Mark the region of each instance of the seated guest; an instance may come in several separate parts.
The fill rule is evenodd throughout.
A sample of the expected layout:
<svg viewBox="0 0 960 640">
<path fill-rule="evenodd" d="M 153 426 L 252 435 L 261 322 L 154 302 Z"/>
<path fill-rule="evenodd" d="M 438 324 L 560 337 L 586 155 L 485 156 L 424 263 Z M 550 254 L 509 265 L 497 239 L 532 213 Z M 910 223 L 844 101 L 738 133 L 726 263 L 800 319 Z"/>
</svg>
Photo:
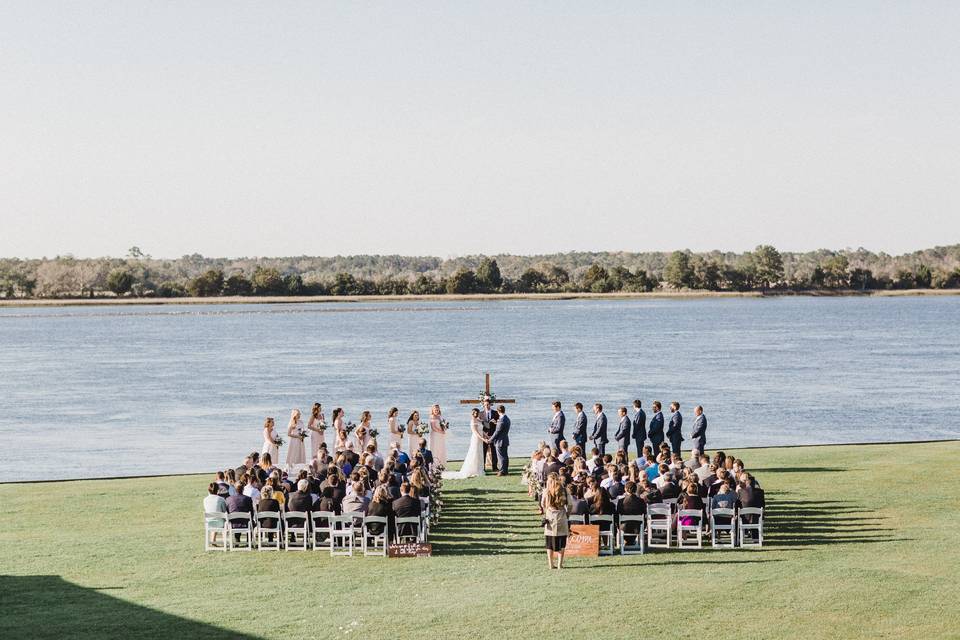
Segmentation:
<svg viewBox="0 0 960 640">
<path fill-rule="evenodd" d="M 717 468 L 715 478 L 711 484 L 709 494 L 711 497 L 717 493 L 723 482 L 728 482 L 732 485 L 736 485 L 735 479 L 731 477 L 725 468 Z"/>
<path fill-rule="evenodd" d="M 252 455 L 247 455 L 244 459 L 243 464 L 235 468 L 236 477 L 241 477 L 245 474 L 249 472 L 253 467 L 253 460 Z"/>
<path fill-rule="evenodd" d="M 589 476 L 587 479 L 583 497 L 589 502 L 593 500 L 595 495 L 600 491 L 600 486 L 598 480 L 593 476 Z"/>
<path fill-rule="evenodd" d="M 681 509 L 698 510 L 701 514 L 699 519 L 689 516 L 680 519 L 680 523 L 687 526 L 695 524 L 699 521 L 702 525 L 703 519 L 704 502 L 699 494 L 698 487 L 698 483 L 690 482 L 687 486 L 687 490 L 680 500 Z"/>
<path fill-rule="evenodd" d="M 615 453 L 613 460 L 613 464 L 617 465 L 618 467 L 622 465 L 627 464 L 628 460 L 628 454 L 627 450 L 623 449 L 618 449 Z"/>
<path fill-rule="evenodd" d="M 373 498 L 367 506 L 366 513 L 367 516 L 385 517 L 388 521 L 388 527 L 393 518 L 392 499 L 385 485 L 382 484 L 374 491 Z M 368 530 L 375 535 L 380 535 L 383 531 L 383 526 L 379 523 L 369 523 Z"/>
<path fill-rule="evenodd" d="M 646 477 L 649 482 L 653 482 L 660 474 L 660 467 L 656 463 L 652 454 L 649 454 L 647 458 L 647 465 L 645 471 Z"/>
<path fill-rule="evenodd" d="M 229 486 L 226 481 L 225 473 L 222 471 L 217 471 L 215 481 L 218 485 L 218 495 L 225 498 L 232 494 Z"/>
<path fill-rule="evenodd" d="M 558 450 L 552 449 L 545 463 L 543 471 L 544 481 L 552 473 L 558 473 L 563 464 L 558 459 Z"/>
<path fill-rule="evenodd" d="M 262 471 L 268 476 L 277 468 L 274 467 L 272 459 L 269 453 L 263 453 L 260 458 L 260 462 L 259 466 Z"/>
<path fill-rule="evenodd" d="M 575 483 L 570 486 L 570 491 L 572 506 L 570 511 L 571 515 L 589 515 L 589 505 L 588 501 L 584 499 L 583 486 Z"/>
<path fill-rule="evenodd" d="M 259 488 L 260 484 L 257 478 L 249 472 L 244 474 L 242 481 L 244 485 L 243 494 L 251 498 L 254 503 L 259 502 L 260 496 Z"/>
<path fill-rule="evenodd" d="M 664 463 L 660 463 L 658 466 L 659 475 L 651 481 L 662 491 L 664 484 L 672 480 L 672 473 L 671 473 L 668 465 Z"/>
<path fill-rule="evenodd" d="M 349 475 L 353 469 L 353 465 L 349 461 L 345 455 L 342 453 L 336 457 L 335 464 L 345 475 Z"/>
<path fill-rule="evenodd" d="M 271 512 L 281 513 L 282 509 L 280 502 L 274 497 L 275 493 L 270 487 L 264 487 L 260 494 L 260 499 L 257 506 L 258 513 Z M 277 519 L 271 518 L 267 518 L 262 521 L 262 525 L 266 528 L 277 528 Z M 268 539 L 272 542 L 273 538 L 273 534 L 269 534 Z M 278 494 L 282 497 L 282 493 L 276 492 Z"/>
<path fill-rule="evenodd" d="M 726 481 L 721 484 L 719 491 L 711 498 L 710 502 L 713 509 L 721 508 L 722 509 L 736 509 L 737 495 L 734 493 L 733 488 L 729 481 Z"/>
<path fill-rule="evenodd" d="M 362 482 L 356 480 L 352 486 L 352 492 L 344 498 L 341 504 L 341 509 L 342 513 L 352 513 L 357 512 L 365 514 L 367 512 L 368 502 Z"/>
<path fill-rule="evenodd" d="M 645 445 L 642 449 L 642 454 L 634 460 L 634 464 L 639 471 L 644 471 L 649 464 L 648 460 L 652 459 L 652 449 L 649 445 Z"/>
<path fill-rule="evenodd" d="M 251 498 L 242 494 L 242 486 L 240 489 L 226 499 L 227 513 L 240 513 L 245 512 L 249 514 L 252 519 L 254 516 L 254 507 Z M 244 529 L 248 528 L 249 522 L 245 520 L 243 521 L 231 521 L 231 527 L 237 529 L 243 528 Z M 239 541 L 239 534 L 234 538 Z"/>
<path fill-rule="evenodd" d="M 385 461 L 382 455 L 377 451 L 377 447 L 375 441 L 371 441 L 366 447 L 366 451 L 372 458 L 372 464 L 371 466 L 374 472 L 378 473 L 384 467 Z"/>
<path fill-rule="evenodd" d="M 723 451 L 717 451 L 714 455 L 712 462 L 712 464 L 716 465 L 716 468 L 720 468 L 725 467 L 726 455 Z"/>
<path fill-rule="evenodd" d="M 565 463 L 571 458 L 571 453 L 569 449 L 569 446 L 566 440 L 561 440 L 559 444 L 559 450 L 558 461 Z"/>
<path fill-rule="evenodd" d="M 286 511 L 310 512 L 314 501 L 310 493 L 310 485 L 308 480 L 304 478 L 299 480 L 297 484 L 297 491 L 291 492 L 287 498 L 286 503 Z M 297 524 L 294 526 L 301 526 Z"/>
<path fill-rule="evenodd" d="M 588 475 L 586 460 L 580 457 L 574 458 L 574 461 L 571 476 L 572 481 L 576 483 L 584 483 Z"/>
<path fill-rule="evenodd" d="M 633 482 L 627 482 L 625 489 L 625 494 L 619 505 L 618 511 L 619 515 L 632 516 L 646 515 L 646 502 L 637 495 L 637 485 Z M 628 544 L 636 544 L 635 538 L 641 524 L 637 522 L 625 522 L 622 527 Z M 628 534 L 634 534 L 632 537 Z"/>
<path fill-rule="evenodd" d="M 680 489 L 677 483 L 674 482 L 672 474 L 668 473 L 667 475 L 661 477 L 666 479 L 662 482 L 661 482 L 658 488 L 664 500 L 668 500 L 680 497 Z"/>
<path fill-rule="evenodd" d="M 345 458 L 350 464 L 351 468 L 356 467 L 359 463 L 360 457 L 358 453 L 354 450 L 354 443 L 351 441 L 347 443 L 346 448 L 342 453 Z"/>
<path fill-rule="evenodd" d="M 744 472 L 743 476 L 747 476 L 744 483 L 739 485 L 736 490 L 737 500 L 737 508 L 763 508 L 765 505 L 765 499 L 763 490 L 753 485 L 752 480 L 752 476 Z M 748 515 L 743 518 L 744 523 L 755 524 L 757 521 L 757 516 L 752 515 Z M 752 539 L 756 540 L 757 536 L 757 530 L 747 530 Z"/>
<path fill-rule="evenodd" d="M 663 497 L 659 489 L 646 478 L 641 478 L 641 491 L 640 496 L 648 506 L 654 504 L 659 504 L 663 502 Z"/>
<path fill-rule="evenodd" d="M 701 452 L 695 449 L 691 453 L 691 457 L 686 461 L 684 462 L 684 466 L 692 471 L 698 469 L 701 465 Z"/>
<path fill-rule="evenodd" d="M 601 464 L 601 460 L 600 453 L 598 448 L 594 447 L 591 451 L 591 455 L 587 462 L 587 470 L 591 475 L 595 474 L 596 470 Z"/>
<path fill-rule="evenodd" d="M 604 487 L 607 491 L 611 499 L 615 499 L 624 494 L 624 487 L 621 481 L 620 471 L 615 467 L 611 465 L 611 469 L 609 473 L 610 477 L 609 478 L 610 481 L 606 487 Z M 601 482 L 601 487 L 604 485 Z"/>
<path fill-rule="evenodd" d="M 601 487 L 594 495 L 590 505 L 590 516 L 603 515 L 615 515 L 615 508 L 608 492 Z M 610 529 L 610 523 L 599 522 L 601 531 L 605 531 Z"/>
<path fill-rule="evenodd" d="M 325 482 L 321 486 L 321 503 L 326 497 L 328 500 L 320 510 L 327 511 L 332 511 L 339 515 L 341 512 L 341 506 L 346 494 L 346 489 L 337 472 L 328 472 L 328 476 Z"/>
<path fill-rule="evenodd" d="M 709 457 L 705 455 L 701 455 L 699 459 L 700 465 L 694 471 L 698 477 L 699 481 L 703 483 L 714 473 L 715 469 L 711 469 Z"/>
<path fill-rule="evenodd" d="M 717 472 L 716 466 L 712 463 L 710 463 L 707 468 L 707 473 L 705 477 L 701 480 L 701 483 L 709 487 L 715 483 L 717 479 L 716 470 Z M 699 473 L 696 474 L 700 477 L 702 475 Z M 700 467 L 702 468 L 697 470 L 698 472 L 704 468 Z"/>
<path fill-rule="evenodd" d="M 400 487 L 401 493 L 401 497 L 393 501 L 392 507 L 395 518 L 419 517 L 422 512 L 422 505 L 418 497 L 413 494 L 413 489 L 409 482 L 405 482 Z M 397 529 L 398 535 L 413 535 L 414 531 L 414 527 L 409 524 L 405 524 Z"/>
<path fill-rule="evenodd" d="M 227 507 L 225 499 L 219 495 L 220 488 L 218 482 L 211 482 L 208 486 L 208 494 L 203 501 L 204 513 L 227 513 Z M 208 518 L 205 522 L 212 527 L 216 528 L 220 528 L 224 526 L 224 520 L 217 518 Z M 214 542 L 214 538 L 215 534 L 211 534 L 211 538 L 210 542 Z"/>
<path fill-rule="evenodd" d="M 680 471 L 683 467 L 683 462 L 681 456 L 679 452 L 673 452 L 671 455 L 671 461 L 669 465 L 670 470 L 676 478 L 680 473 Z"/>
<path fill-rule="evenodd" d="M 431 467 L 433 465 L 434 461 L 433 455 L 431 451 L 427 449 L 427 443 L 426 439 L 421 437 L 418 442 L 418 449 L 416 453 L 422 460 L 422 465 L 427 468 Z"/>
</svg>

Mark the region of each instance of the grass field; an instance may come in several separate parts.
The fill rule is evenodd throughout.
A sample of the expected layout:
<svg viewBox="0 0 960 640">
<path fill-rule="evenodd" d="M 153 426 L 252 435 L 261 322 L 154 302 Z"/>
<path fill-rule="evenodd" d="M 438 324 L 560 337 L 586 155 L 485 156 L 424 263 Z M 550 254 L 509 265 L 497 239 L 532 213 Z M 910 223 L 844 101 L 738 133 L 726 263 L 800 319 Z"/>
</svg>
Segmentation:
<svg viewBox="0 0 960 640">
<path fill-rule="evenodd" d="M 675 638 L 960 638 L 959 442 L 944 443 L 749 450 L 741 453 L 766 490 L 768 503 L 767 544 L 762 550 L 656 552 L 641 556 L 570 560 L 562 572 L 548 572 L 538 518 L 516 475 L 446 483 L 444 517 L 434 533 L 435 557 L 427 559 L 332 558 L 324 552 L 237 553 L 203 552 L 201 507 L 207 476 L 9 485 L 0 486 L 3 515 L 0 539 L 0 638 L 316 638 L 361 636 L 371 638 L 616 638 L 657 636 Z"/>
</svg>

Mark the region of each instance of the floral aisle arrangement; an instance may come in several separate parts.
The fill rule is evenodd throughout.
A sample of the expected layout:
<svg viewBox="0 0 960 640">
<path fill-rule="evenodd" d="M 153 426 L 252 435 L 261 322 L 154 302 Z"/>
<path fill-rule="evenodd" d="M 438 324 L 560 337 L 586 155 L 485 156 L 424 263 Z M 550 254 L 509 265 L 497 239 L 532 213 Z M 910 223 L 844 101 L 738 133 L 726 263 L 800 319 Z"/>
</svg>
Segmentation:
<svg viewBox="0 0 960 640">
<path fill-rule="evenodd" d="M 521 479 L 521 483 L 526 485 L 528 488 L 528 495 L 539 500 L 542 492 L 542 487 L 538 477 L 532 465 L 532 462 L 528 462 L 522 469 Z"/>
<path fill-rule="evenodd" d="M 442 473 L 445 468 L 443 465 L 435 465 L 428 475 L 430 491 L 429 499 L 430 501 L 430 526 L 435 525 L 438 521 L 443 508 L 442 491 Z"/>
</svg>

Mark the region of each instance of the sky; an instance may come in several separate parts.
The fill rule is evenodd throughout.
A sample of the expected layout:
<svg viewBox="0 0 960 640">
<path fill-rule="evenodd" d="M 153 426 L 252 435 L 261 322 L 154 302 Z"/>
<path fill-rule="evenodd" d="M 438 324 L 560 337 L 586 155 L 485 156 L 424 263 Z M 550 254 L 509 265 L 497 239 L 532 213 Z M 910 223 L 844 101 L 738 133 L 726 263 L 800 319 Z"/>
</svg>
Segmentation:
<svg viewBox="0 0 960 640">
<path fill-rule="evenodd" d="M 744 250 L 766 242 L 784 250 L 858 247 L 899 253 L 960 240 L 960 3 L 940 2 L 390 2 L 30 1 L 0 5 L 0 256 L 121 256 L 134 244 L 155 257 L 331 255 L 368 253 L 442 256 L 571 251 Z"/>
</svg>

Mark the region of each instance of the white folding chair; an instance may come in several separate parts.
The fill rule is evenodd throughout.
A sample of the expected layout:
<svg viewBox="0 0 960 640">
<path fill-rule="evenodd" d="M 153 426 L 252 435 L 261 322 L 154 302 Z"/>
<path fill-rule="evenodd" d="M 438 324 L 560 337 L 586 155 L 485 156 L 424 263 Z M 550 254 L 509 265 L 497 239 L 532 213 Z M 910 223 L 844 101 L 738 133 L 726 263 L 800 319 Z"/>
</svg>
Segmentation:
<svg viewBox="0 0 960 640">
<path fill-rule="evenodd" d="M 422 526 L 421 529 L 421 541 L 425 542 L 429 534 L 430 520 L 430 498 L 420 498 L 421 506 L 422 504 L 421 513 Z"/>
<path fill-rule="evenodd" d="M 672 507 L 668 504 L 659 504 L 648 505 L 647 539 L 647 546 L 650 548 L 669 548 L 671 544 L 673 526 L 672 513 Z M 659 539 L 655 540 L 655 534 Z M 658 537 L 662 534 L 662 540 Z"/>
<path fill-rule="evenodd" d="M 227 519 L 227 514 L 223 512 L 204 512 L 204 532 L 205 540 L 204 547 L 205 551 L 216 550 L 227 551 L 228 547 L 226 536 L 228 532 Z M 216 538 L 218 534 L 220 537 L 220 545 L 216 545 Z"/>
<path fill-rule="evenodd" d="M 250 512 L 235 512 L 227 514 L 227 546 L 232 550 L 240 550 L 249 551 L 253 550 L 253 524 Z"/>
<path fill-rule="evenodd" d="M 421 521 L 420 517 L 414 516 L 412 517 L 395 518 L 395 542 L 400 543 L 421 542 Z M 411 528 L 415 529 L 413 533 L 409 533 Z"/>
<path fill-rule="evenodd" d="M 287 550 L 301 550 L 305 551 L 309 549 L 310 533 L 309 529 L 310 521 L 310 513 L 302 511 L 289 511 L 284 514 L 283 520 L 284 522 L 284 545 Z"/>
<path fill-rule="evenodd" d="M 568 524 L 585 524 L 586 520 L 584 514 L 570 514 L 568 517 Z"/>
<path fill-rule="evenodd" d="M 312 528 L 312 541 L 314 550 L 321 550 L 325 548 L 329 548 L 330 540 L 334 529 L 332 520 L 336 514 L 329 511 L 319 511 L 317 512 L 311 512 Z"/>
<path fill-rule="evenodd" d="M 645 544 L 645 515 L 621 515 L 619 518 L 618 534 L 620 551 L 621 555 L 644 554 L 646 549 Z M 623 525 L 627 523 L 637 523 L 638 527 L 635 533 L 625 532 Z M 636 538 L 634 544 L 627 544 L 626 539 L 628 536 Z"/>
<path fill-rule="evenodd" d="M 341 515 L 352 518 L 352 527 L 354 534 L 354 547 L 361 547 L 362 543 L 364 513 L 360 512 L 346 512 Z"/>
<path fill-rule="evenodd" d="M 600 528 L 600 544 L 599 555 L 614 555 L 616 532 L 614 525 L 614 515 L 590 515 L 590 524 L 610 523 L 607 529 Z"/>
<path fill-rule="evenodd" d="M 694 546 L 691 541 L 695 538 L 696 542 L 695 548 L 702 548 L 703 528 L 703 512 L 698 509 L 681 509 L 677 515 L 677 527 L 676 531 L 677 543 L 678 548 L 693 548 Z M 683 518 L 693 518 L 695 523 L 689 524 L 683 524 Z M 691 534 L 688 538 L 686 534 Z"/>
<path fill-rule="evenodd" d="M 738 510 L 737 517 L 738 538 L 740 547 L 751 546 L 763 547 L 763 508 L 759 508 L 743 507 Z M 755 516 L 756 522 L 750 523 L 744 521 L 744 516 Z M 757 531 L 757 536 L 756 540 L 751 536 L 743 534 L 745 532 Z"/>
<path fill-rule="evenodd" d="M 712 548 L 736 548 L 736 529 L 735 510 L 727 508 L 713 508 L 710 514 L 711 544 Z M 723 544 L 721 537 L 724 532 L 729 536 L 729 544 Z M 726 524 L 718 522 L 718 518 L 723 518 L 727 520 Z"/>
<path fill-rule="evenodd" d="M 269 511 L 257 512 L 256 518 L 257 522 L 256 533 L 257 546 L 259 550 L 280 550 L 282 547 L 282 517 L 280 512 Z M 274 527 L 266 527 L 265 520 L 274 520 Z"/>
<path fill-rule="evenodd" d="M 330 520 L 332 528 L 330 539 L 330 556 L 352 556 L 354 547 L 354 518 L 349 515 L 341 515 L 339 516 L 333 516 Z"/>
<path fill-rule="evenodd" d="M 362 528 L 362 549 L 364 556 L 387 556 L 388 521 L 386 517 L 378 516 L 368 516 L 364 518 Z M 381 533 L 377 534 L 370 532 L 369 527 L 370 524 L 382 524 L 382 529 Z"/>
</svg>

